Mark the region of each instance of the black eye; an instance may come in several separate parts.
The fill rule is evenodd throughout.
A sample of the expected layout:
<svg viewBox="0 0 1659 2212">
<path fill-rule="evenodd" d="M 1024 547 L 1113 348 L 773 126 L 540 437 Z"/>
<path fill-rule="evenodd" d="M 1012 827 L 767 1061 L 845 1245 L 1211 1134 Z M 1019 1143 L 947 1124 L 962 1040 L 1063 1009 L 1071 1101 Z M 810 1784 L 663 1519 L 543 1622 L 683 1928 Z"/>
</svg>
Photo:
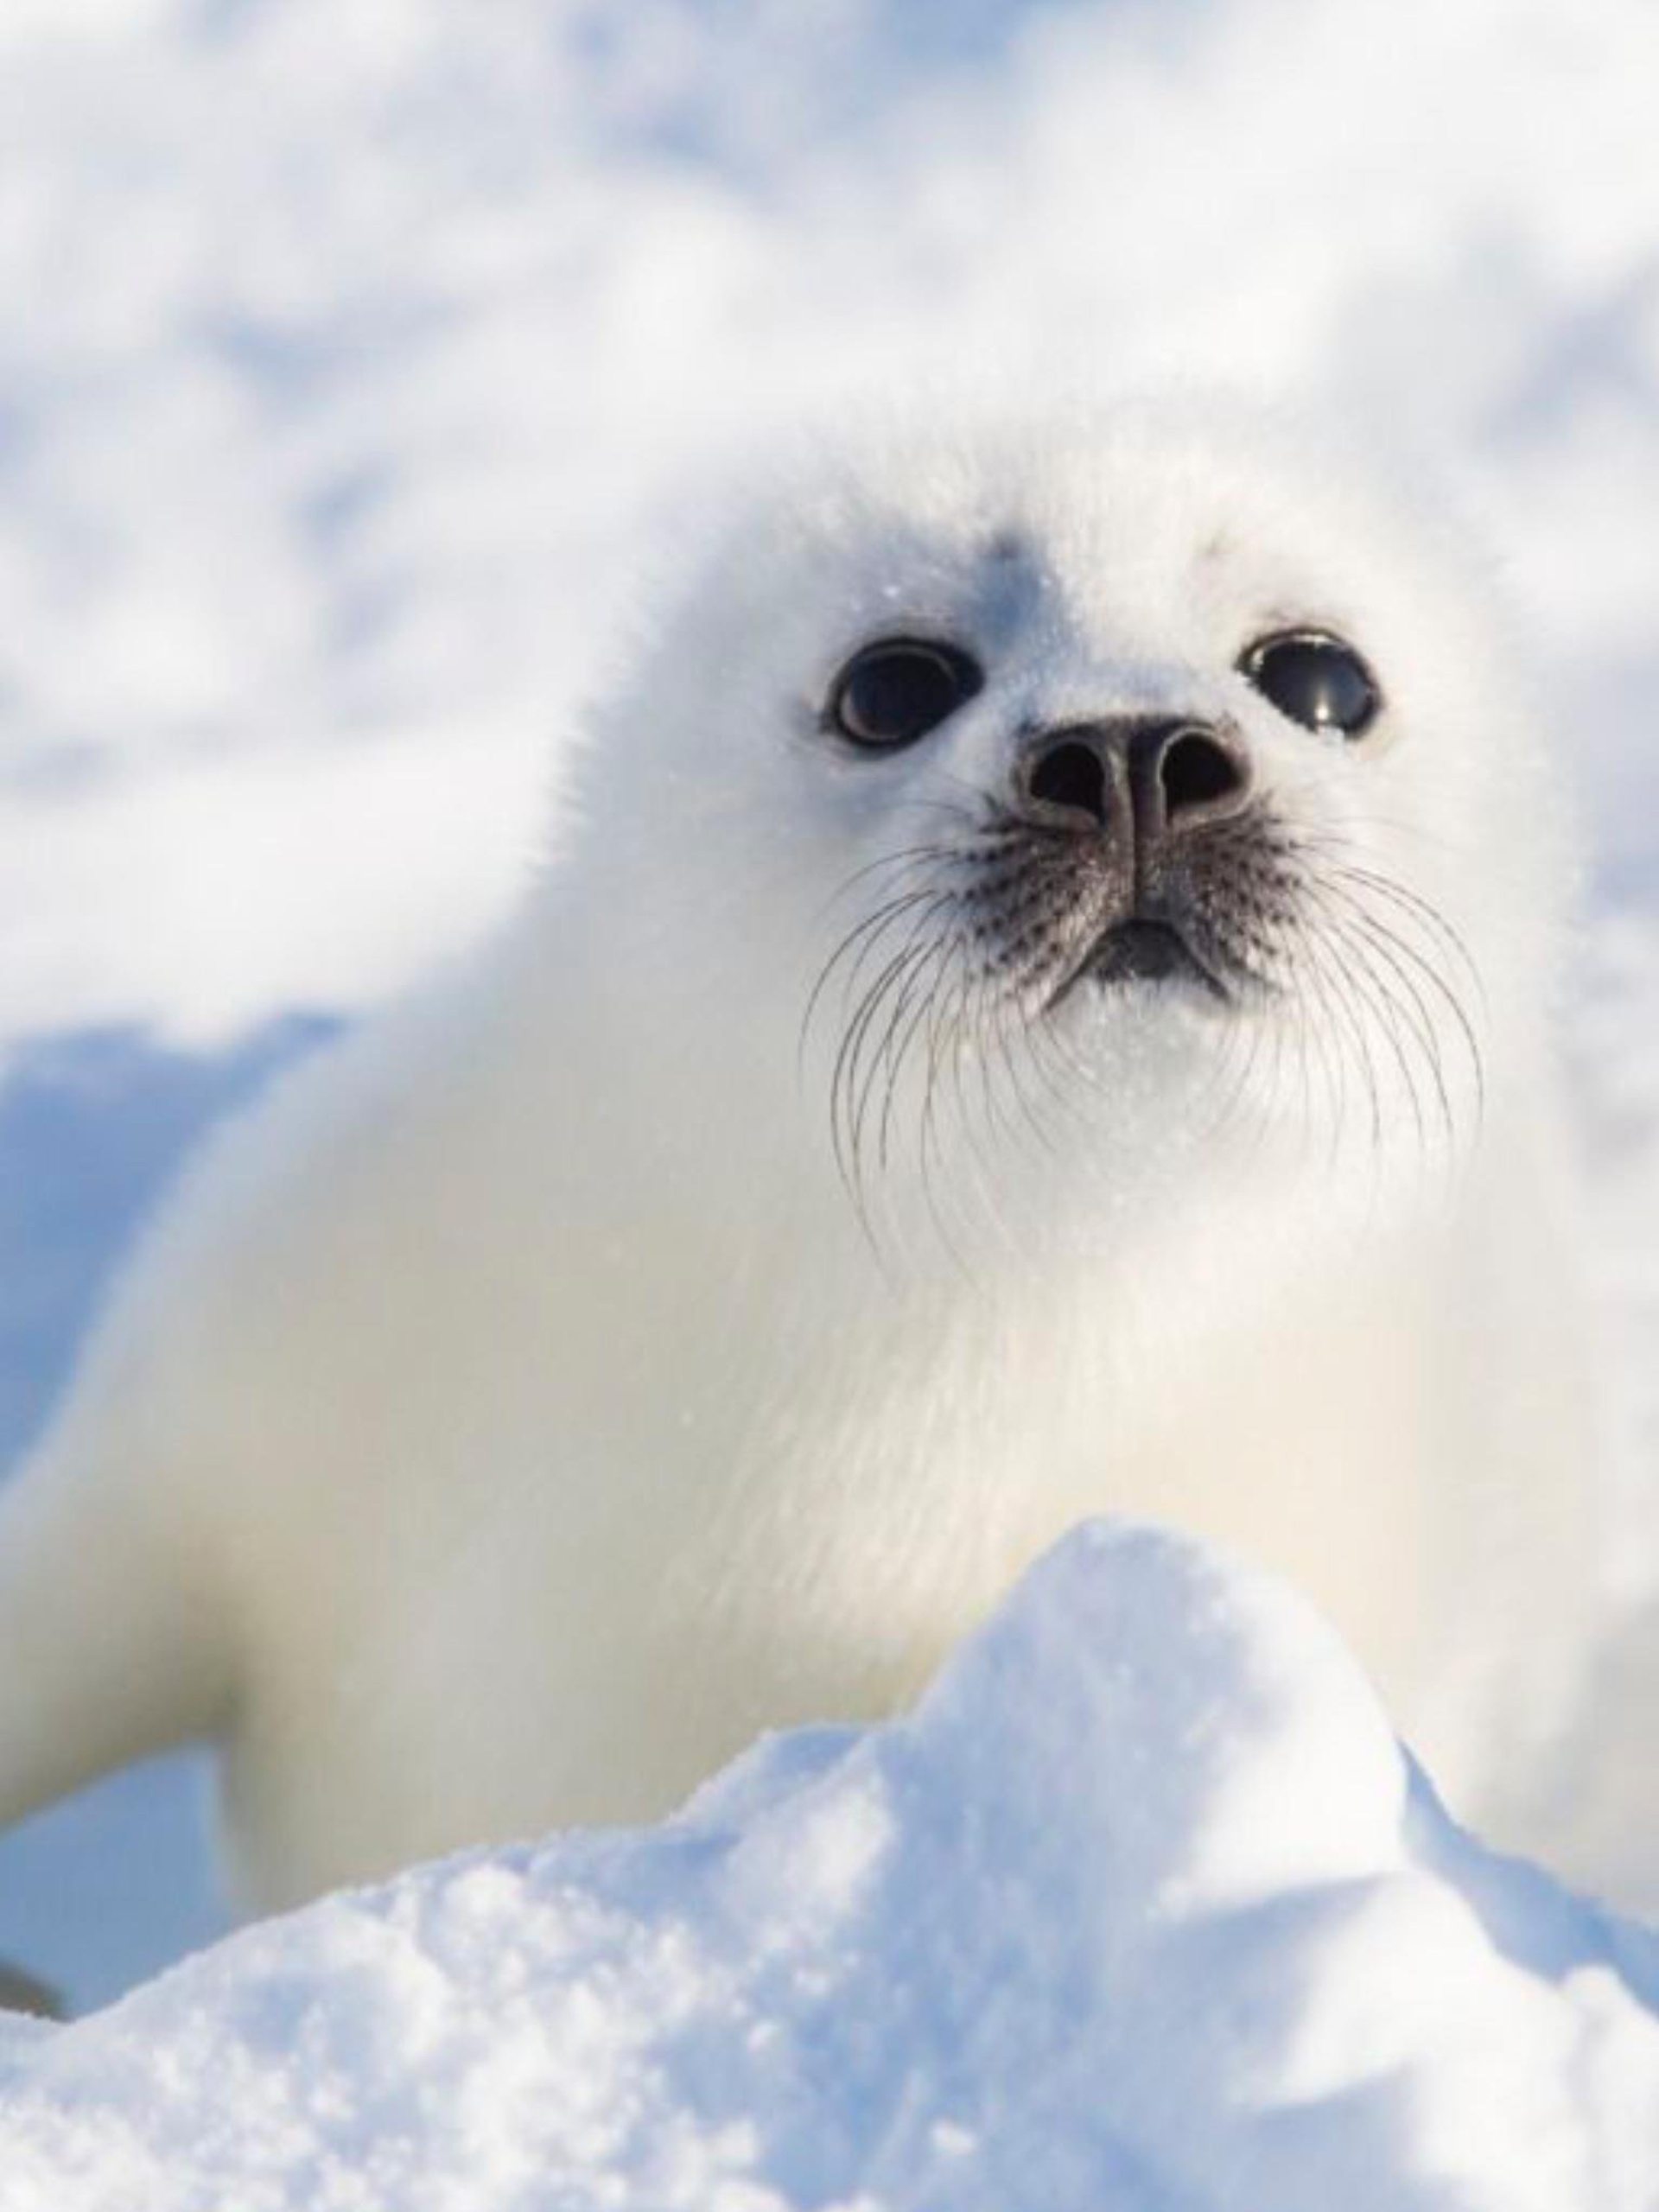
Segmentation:
<svg viewBox="0 0 1659 2212">
<path fill-rule="evenodd" d="M 862 747 L 884 749 L 907 746 L 933 729 L 982 687 L 983 677 L 975 661 L 952 645 L 912 639 L 889 639 L 868 646 L 848 664 L 833 684 L 824 709 L 823 724 Z"/>
<path fill-rule="evenodd" d="M 1373 721 L 1382 705 L 1381 695 L 1365 664 L 1351 648 L 1331 633 L 1308 631 L 1278 633 L 1256 641 L 1239 663 L 1243 673 L 1276 709 L 1295 721 L 1314 731 L 1333 730 L 1350 741 L 1359 736 Z"/>
</svg>

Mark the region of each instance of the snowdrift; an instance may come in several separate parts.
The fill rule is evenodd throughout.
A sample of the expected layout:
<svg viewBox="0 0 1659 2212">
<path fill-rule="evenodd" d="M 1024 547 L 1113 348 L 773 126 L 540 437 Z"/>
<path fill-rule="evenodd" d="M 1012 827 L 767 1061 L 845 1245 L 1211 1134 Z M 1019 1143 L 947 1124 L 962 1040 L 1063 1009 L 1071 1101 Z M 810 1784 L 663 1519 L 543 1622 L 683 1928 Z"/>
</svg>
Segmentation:
<svg viewBox="0 0 1659 2212">
<path fill-rule="evenodd" d="M 642 2212 L 1643 2212 L 1659 2204 L 1659 1939 L 1571 1897 L 1537 1871 L 1488 1855 L 1452 1825 L 1394 1739 L 1366 1682 L 1328 1630 L 1281 1586 L 1157 1530 L 1103 1523 L 1082 1529 L 1035 1568 L 908 1718 L 873 1731 L 814 1730 L 763 1743 L 658 1830 L 588 1834 L 456 1859 L 246 1931 L 102 2012 L 65 2028 L 10 2022 L 0 2044 L 0 2205 L 7 2212 L 501 2212 L 626 2206 Z"/>
</svg>

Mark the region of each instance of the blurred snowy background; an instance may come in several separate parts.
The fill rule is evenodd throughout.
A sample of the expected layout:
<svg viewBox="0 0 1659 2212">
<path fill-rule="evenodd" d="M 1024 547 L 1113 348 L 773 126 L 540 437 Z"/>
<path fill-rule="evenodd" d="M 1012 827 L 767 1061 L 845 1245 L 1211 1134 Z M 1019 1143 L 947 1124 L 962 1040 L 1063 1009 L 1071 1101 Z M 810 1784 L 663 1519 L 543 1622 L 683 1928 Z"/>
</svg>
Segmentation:
<svg viewBox="0 0 1659 2212">
<path fill-rule="evenodd" d="M 328 1027 L 351 1020 L 497 914 L 537 851 L 553 747 L 603 659 L 654 511 L 690 473 L 836 393 L 976 359 L 1155 376 L 1166 364 L 1338 399 L 1433 449 L 1502 557 L 1580 791 L 1595 859 L 1576 1035 L 1609 1313 L 1621 1333 L 1624 1438 L 1658 1427 L 1643 1345 L 1658 1346 L 1659 766 L 1659 10 L 1637 0 L 6 0 L 0 27 L 0 1421 L 8 1458 L 41 1421 L 105 1271 L 192 1135 Z M 211 1929 L 193 1762 L 181 1759 L 98 1789 L 0 1843 L 0 1948 L 94 2002 Z"/>
</svg>

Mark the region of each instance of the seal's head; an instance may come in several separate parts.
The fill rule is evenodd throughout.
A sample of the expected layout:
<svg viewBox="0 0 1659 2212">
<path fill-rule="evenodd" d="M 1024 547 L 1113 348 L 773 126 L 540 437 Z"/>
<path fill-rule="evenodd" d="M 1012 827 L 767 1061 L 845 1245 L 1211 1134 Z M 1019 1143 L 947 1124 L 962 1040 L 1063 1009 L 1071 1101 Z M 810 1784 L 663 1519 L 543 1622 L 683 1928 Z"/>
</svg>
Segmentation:
<svg viewBox="0 0 1659 2212">
<path fill-rule="evenodd" d="M 1455 1156 L 1475 1131 L 1507 1031 L 1541 1003 L 1559 812 L 1472 568 L 1455 540 L 1312 437 L 1221 409 L 1186 406 L 1069 414 L 1020 427 L 892 435 L 752 500 L 731 525 L 590 754 L 587 803 L 609 930 L 652 974 L 651 1002 L 688 1013 L 676 1081 L 758 1084 L 804 1039 L 805 1091 L 775 1114 L 817 1116 L 861 1205 L 960 1150 L 984 1184 L 1023 1173 L 1015 1154 L 1058 1154 L 1066 1175 L 1131 1154 L 1143 1188 L 1148 1146 L 1389 1161 Z"/>
</svg>

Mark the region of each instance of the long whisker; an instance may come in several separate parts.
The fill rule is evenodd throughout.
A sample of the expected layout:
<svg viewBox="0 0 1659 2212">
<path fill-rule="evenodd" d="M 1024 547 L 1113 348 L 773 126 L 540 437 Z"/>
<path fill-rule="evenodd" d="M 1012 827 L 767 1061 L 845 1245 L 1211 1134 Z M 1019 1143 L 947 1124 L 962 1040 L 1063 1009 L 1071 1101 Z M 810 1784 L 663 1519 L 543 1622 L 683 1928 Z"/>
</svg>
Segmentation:
<svg viewBox="0 0 1659 2212">
<path fill-rule="evenodd" d="M 1399 991 L 1389 993 L 1391 1001 L 1410 1029 L 1433 1085 L 1440 1122 L 1448 1147 L 1456 1148 L 1456 1117 L 1446 1081 L 1440 1039 L 1432 1014 L 1410 970 L 1399 958 L 1400 947 L 1393 933 L 1376 926 L 1370 915 L 1348 906 L 1345 916 L 1332 912 L 1332 900 L 1323 898 L 1328 927 L 1363 944 L 1370 955 L 1390 973 Z"/>
<path fill-rule="evenodd" d="M 871 1075 L 885 1068 L 887 1083 L 878 1131 L 877 1160 L 883 1172 L 888 1165 L 890 1135 L 903 1069 L 913 1040 L 932 1007 L 941 978 L 956 950 L 956 932 L 938 938 L 905 980 Z"/>
<path fill-rule="evenodd" d="M 1484 1002 L 1484 988 L 1479 969 L 1463 936 L 1440 909 L 1420 893 L 1370 867 L 1357 864 L 1344 856 L 1354 849 L 1351 841 L 1325 833 L 1299 841 L 1303 855 L 1319 855 L 1323 863 L 1316 872 L 1319 880 L 1327 884 L 1339 880 L 1357 887 L 1362 894 L 1372 893 L 1397 907 L 1439 938 L 1463 971 L 1471 986 Z"/>
<path fill-rule="evenodd" d="M 830 1081 L 831 1135 L 837 1166 L 847 1185 L 863 1213 L 864 1188 L 861 1157 L 861 1111 L 860 1107 L 859 1070 L 865 1043 L 887 994 L 906 972 L 910 963 L 925 956 L 927 947 L 918 947 L 916 938 L 925 920 L 917 923 L 906 944 L 888 961 L 861 1001 L 843 1034 L 837 1052 Z"/>
<path fill-rule="evenodd" d="M 820 969 L 808 997 L 797 1042 L 798 1067 L 803 1058 L 813 1019 L 825 992 L 842 963 L 857 952 L 844 984 L 844 995 L 849 998 L 863 966 L 881 938 L 907 913 L 943 895 L 936 887 L 927 886 L 907 892 L 885 901 L 844 934 Z M 863 950 L 855 951 L 862 942 Z"/>
<path fill-rule="evenodd" d="M 1103 1103 L 1088 1023 L 1055 1015 L 1087 967 L 1091 942 L 1114 911 L 1088 850 L 1023 823 L 965 784 L 941 798 L 905 803 L 933 812 L 938 830 L 865 861 L 840 884 L 823 912 L 874 894 L 874 905 L 838 933 L 812 980 L 801 1023 L 800 1057 L 832 997 L 841 1010 L 828 1078 L 830 1135 L 836 1166 L 869 1236 L 874 1178 L 891 1173 L 899 1131 L 912 1116 L 922 1197 L 946 1249 L 965 1207 L 1001 1225 L 1008 1147 L 1060 1154 L 1079 1123 L 1098 1126 Z M 1451 1162 L 1471 1112 L 1478 1127 L 1484 1101 L 1479 969 L 1458 927 L 1422 890 L 1385 872 L 1360 841 L 1336 827 L 1303 831 L 1263 806 L 1215 831 L 1192 869 L 1189 944 L 1230 1010 L 1212 1029 L 1216 1047 L 1192 1064 L 1195 1080 L 1182 1116 L 1189 1133 L 1224 1134 L 1236 1166 L 1277 1126 L 1327 1145 L 1333 1166 L 1361 1128 L 1379 1176 L 1398 1120 L 1425 1168 L 1441 1147 Z"/>
<path fill-rule="evenodd" d="M 1362 899 L 1336 882 L 1323 886 L 1331 897 L 1344 900 L 1354 921 L 1391 965 L 1395 965 L 1402 983 L 1419 1007 L 1431 1033 L 1437 1028 L 1415 985 L 1397 963 L 1405 963 L 1414 976 L 1449 1014 L 1466 1053 L 1474 1089 L 1477 1128 L 1484 1119 L 1485 1095 L 1484 1057 L 1472 1022 L 1455 991 L 1434 963 L 1399 930 L 1388 926 Z"/>
<path fill-rule="evenodd" d="M 1351 925 L 1337 920 L 1332 925 L 1335 938 L 1346 949 L 1359 973 L 1350 975 L 1366 1005 L 1376 1014 L 1402 1082 L 1413 1119 L 1420 1161 L 1426 1165 L 1429 1152 L 1427 1128 L 1419 1090 L 1416 1071 L 1402 1036 L 1402 1020 L 1406 1019 L 1385 975 L 1380 972 L 1373 956 L 1376 949 Z M 1440 1080 L 1435 1040 L 1408 1025 L 1409 1039 L 1427 1064 L 1445 1101 L 1444 1084 Z M 1452 1135 L 1448 1116 L 1447 1136 Z"/>
</svg>

